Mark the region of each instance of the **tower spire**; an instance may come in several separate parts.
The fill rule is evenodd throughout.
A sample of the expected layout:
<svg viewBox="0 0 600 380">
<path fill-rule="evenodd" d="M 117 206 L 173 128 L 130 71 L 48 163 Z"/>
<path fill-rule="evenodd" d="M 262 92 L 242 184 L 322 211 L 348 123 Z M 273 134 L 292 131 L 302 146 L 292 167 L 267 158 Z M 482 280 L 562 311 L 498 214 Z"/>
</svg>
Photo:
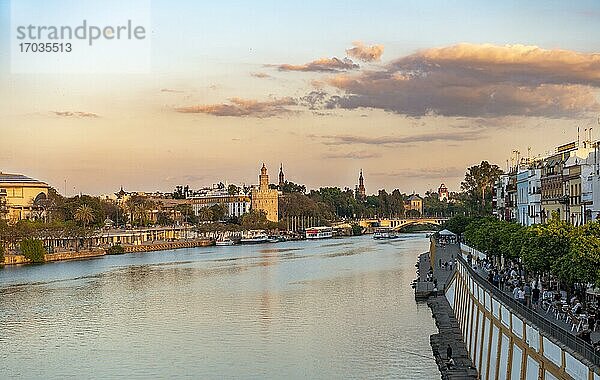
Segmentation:
<svg viewBox="0 0 600 380">
<path fill-rule="evenodd" d="M 279 179 L 279 190 L 282 190 L 285 183 L 285 177 L 283 171 L 283 166 L 281 162 L 280 166 Z"/>
</svg>

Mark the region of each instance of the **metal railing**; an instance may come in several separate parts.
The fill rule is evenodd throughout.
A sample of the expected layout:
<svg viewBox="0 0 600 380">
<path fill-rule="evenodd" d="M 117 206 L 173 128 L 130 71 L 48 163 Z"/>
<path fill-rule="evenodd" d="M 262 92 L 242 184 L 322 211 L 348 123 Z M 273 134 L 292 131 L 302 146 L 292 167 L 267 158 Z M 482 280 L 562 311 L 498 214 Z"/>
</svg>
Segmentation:
<svg viewBox="0 0 600 380">
<path fill-rule="evenodd" d="M 515 314 L 535 326 L 548 337 L 553 337 L 572 350 L 576 352 L 584 358 L 596 366 L 600 366 L 600 355 L 596 353 L 592 345 L 573 334 L 568 330 L 550 321 L 531 309 L 514 300 L 513 298 L 501 290 L 491 284 L 471 267 L 461 255 L 458 255 L 457 259 L 462 262 L 473 279 L 479 285 L 490 292 L 493 296 L 511 310 Z"/>
</svg>

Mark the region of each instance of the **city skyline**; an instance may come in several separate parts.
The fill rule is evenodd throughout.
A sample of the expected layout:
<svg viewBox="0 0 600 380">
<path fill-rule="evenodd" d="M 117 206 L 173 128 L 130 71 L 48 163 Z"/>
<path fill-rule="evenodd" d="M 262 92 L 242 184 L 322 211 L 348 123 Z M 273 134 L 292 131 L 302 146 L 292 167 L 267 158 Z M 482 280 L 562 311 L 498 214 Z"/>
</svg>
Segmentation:
<svg viewBox="0 0 600 380">
<path fill-rule="evenodd" d="M 598 133 L 600 70 L 600 39 L 593 37 L 600 8 L 596 2 L 522 4 L 515 2 L 482 5 L 465 1 L 450 5 L 435 1 L 424 7 L 416 2 L 340 5 L 312 3 L 280 6 L 273 2 L 257 2 L 250 13 L 233 3 L 203 5 L 154 1 L 152 5 L 152 70 L 150 74 L 12 74 L 7 50 L 0 53 L 2 137 L 0 141 L 0 171 L 20 173 L 45 181 L 62 192 L 65 179 L 68 193 L 105 194 L 121 187 L 142 191 L 170 191 L 178 184 L 198 187 L 223 180 L 233 183 L 256 183 L 256 172 L 264 161 L 273 176 L 282 161 L 288 179 L 314 189 L 323 186 L 354 187 L 362 167 L 368 194 L 382 188 L 421 193 L 444 184 L 458 192 L 466 168 L 485 159 L 503 168 L 513 149 L 541 154 L 560 144 L 577 140 L 577 129 L 593 128 Z M 10 2 L 0 0 L 1 43 L 9 43 Z M 379 20 L 378 24 L 360 22 L 366 16 Z M 218 23 L 227 18 L 227 29 Z"/>
</svg>

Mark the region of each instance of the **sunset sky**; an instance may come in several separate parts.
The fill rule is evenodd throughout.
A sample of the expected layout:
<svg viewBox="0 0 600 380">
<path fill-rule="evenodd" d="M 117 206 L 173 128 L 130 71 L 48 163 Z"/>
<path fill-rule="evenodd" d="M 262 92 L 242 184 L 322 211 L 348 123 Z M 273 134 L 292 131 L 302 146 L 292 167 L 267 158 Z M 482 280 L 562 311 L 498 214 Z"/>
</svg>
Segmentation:
<svg viewBox="0 0 600 380">
<path fill-rule="evenodd" d="M 289 180 L 314 188 L 327 185 L 353 188 L 362 167 L 368 194 L 381 188 L 423 192 L 445 182 L 452 192 L 458 190 L 466 167 L 487 159 L 504 168 L 513 150 L 537 155 L 577 138 L 577 129 L 593 128 L 594 138 L 600 138 L 600 2 L 532 1 L 477 2 L 471 1 L 308 1 L 290 3 L 278 1 L 234 2 L 151 1 L 151 72 L 147 74 L 12 74 L 8 49 L 10 29 L 10 1 L 0 0 L 0 170 L 42 179 L 62 192 L 67 180 L 67 195 L 80 192 L 96 194 L 117 191 L 122 184 L 126 190 L 168 191 L 180 183 L 196 188 L 216 182 L 256 184 L 260 165 L 265 161 L 274 182 L 280 162 Z"/>
</svg>

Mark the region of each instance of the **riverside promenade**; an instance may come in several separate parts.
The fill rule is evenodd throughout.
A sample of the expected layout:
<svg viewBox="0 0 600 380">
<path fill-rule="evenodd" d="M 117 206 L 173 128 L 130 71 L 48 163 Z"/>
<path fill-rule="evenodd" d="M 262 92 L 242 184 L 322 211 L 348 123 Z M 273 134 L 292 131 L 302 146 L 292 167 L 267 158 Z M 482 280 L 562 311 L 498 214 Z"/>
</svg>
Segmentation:
<svg viewBox="0 0 600 380">
<path fill-rule="evenodd" d="M 431 310 L 439 332 L 430 336 L 430 342 L 435 359 L 441 374 L 441 378 L 450 380 L 467 379 L 478 379 L 478 372 L 473 366 L 468 354 L 458 322 L 450 305 L 444 294 L 445 286 L 451 278 L 455 267 L 451 270 L 443 264 L 452 262 L 460 253 L 458 244 L 440 245 L 432 239 L 429 253 L 421 256 L 418 263 L 419 280 L 424 281 L 426 275 L 433 264 L 433 279 L 437 281 L 438 294 L 434 294 L 427 299 L 427 303 Z M 447 346 L 451 347 L 454 366 L 448 368 Z M 424 260 L 423 257 L 432 259 Z"/>
</svg>

